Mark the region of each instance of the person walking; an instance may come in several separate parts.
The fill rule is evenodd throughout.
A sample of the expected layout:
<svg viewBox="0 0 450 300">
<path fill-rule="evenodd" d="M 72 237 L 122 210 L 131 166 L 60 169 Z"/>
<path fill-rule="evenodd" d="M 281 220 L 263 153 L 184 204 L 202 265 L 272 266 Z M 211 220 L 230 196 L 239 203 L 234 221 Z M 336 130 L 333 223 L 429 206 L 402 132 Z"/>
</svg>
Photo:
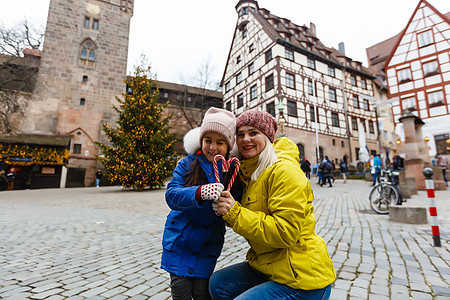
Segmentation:
<svg viewBox="0 0 450 300">
<path fill-rule="evenodd" d="M 235 116 L 229 111 L 212 107 L 205 114 L 201 127 L 188 132 L 184 138 L 184 148 L 189 155 L 179 161 L 173 173 L 173 178 L 168 184 L 165 196 L 167 203 L 171 210 L 166 220 L 162 243 L 163 249 L 160 267 L 170 273 L 170 286 L 173 299 L 210 299 L 208 288 L 209 278 L 214 269 L 224 243 L 225 226 L 224 221 L 221 217 L 216 215 L 213 209 L 213 201 L 217 201 L 229 178 L 230 169 L 226 176 L 222 176 L 222 163 L 218 162 L 218 170 L 222 181 L 217 183 L 213 166 L 214 157 L 219 154 L 227 158 L 235 142 Z M 233 195 L 239 199 L 239 188 L 237 179 L 232 188 Z"/>
<path fill-rule="evenodd" d="M 335 271 L 324 240 L 315 233 L 315 225 L 314 208 L 312 204 L 314 196 L 309 182 L 300 168 L 298 148 L 292 141 L 285 137 L 274 141 L 277 128 L 277 121 L 267 112 L 255 110 L 249 110 L 240 115 L 237 120 L 237 128 L 236 143 L 242 160 L 241 165 L 240 176 L 244 184 L 242 201 L 236 201 L 228 191 L 224 191 L 219 199 L 217 211 L 235 232 L 244 237 L 250 245 L 245 261 L 225 267 L 213 273 L 210 279 L 210 291 L 212 299 L 238 299 L 242 300 L 267 299 L 329 299 L 332 285 L 336 277 Z"/>
<path fill-rule="evenodd" d="M 340 166 L 340 171 L 343 177 L 344 183 L 346 183 L 347 179 L 346 174 L 348 170 L 347 163 L 342 159 L 340 159 L 339 168 Z"/>
<path fill-rule="evenodd" d="M 302 170 L 305 174 L 308 179 L 310 179 L 311 169 L 311 163 L 305 158 L 301 160 L 301 168 Z"/>
<path fill-rule="evenodd" d="M 324 180 L 322 166 L 322 161 L 324 160 L 323 156 L 320 156 L 317 169 L 318 181 L 317 183 L 322 186 L 324 184 Z"/>
<path fill-rule="evenodd" d="M 446 184 L 447 187 L 448 185 L 448 181 L 446 177 L 446 170 L 448 167 L 448 163 L 447 159 L 443 155 L 439 154 L 436 156 L 437 160 L 437 165 L 442 169 L 443 177 L 444 180 Z"/>
<path fill-rule="evenodd" d="M 371 166 L 371 171 L 373 178 L 373 184 L 372 184 L 374 187 L 379 180 L 381 173 L 381 160 L 378 155 L 379 154 L 375 154 L 373 157 L 373 154 L 370 162 Z"/>
<path fill-rule="evenodd" d="M 99 187 L 100 186 L 100 182 L 102 178 L 103 175 L 101 170 L 99 169 L 98 169 L 95 175 L 96 177 L 96 187 Z"/>
<path fill-rule="evenodd" d="M 331 170 L 329 174 L 329 177 L 332 181 L 334 184 L 335 179 L 333 175 L 333 171 L 335 170 L 335 165 L 333 161 L 331 161 L 327 155 L 325 155 L 325 159 L 326 159 L 329 164 L 330 162 L 331 168 Z"/>
<path fill-rule="evenodd" d="M 321 187 L 327 183 L 328 180 L 329 186 L 330 187 L 332 187 L 331 178 L 332 178 L 331 174 L 332 168 L 332 164 L 325 158 L 324 158 L 321 163 L 319 168 L 322 170 L 322 175 L 323 179 L 320 185 Z"/>
</svg>

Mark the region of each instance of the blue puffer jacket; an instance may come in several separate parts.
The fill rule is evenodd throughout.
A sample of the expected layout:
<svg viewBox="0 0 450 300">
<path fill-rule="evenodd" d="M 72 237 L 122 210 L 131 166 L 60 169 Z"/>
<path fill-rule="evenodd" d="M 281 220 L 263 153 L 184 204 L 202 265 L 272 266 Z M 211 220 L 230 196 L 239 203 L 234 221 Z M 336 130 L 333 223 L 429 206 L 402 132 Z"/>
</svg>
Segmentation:
<svg viewBox="0 0 450 300">
<path fill-rule="evenodd" d="M 162 244 L 163 248 L 161 263 L 161 267 L 170 273 L 180 276 L 203 278 L 209 278 L 213 271 L 223 246 L 225 230 L 224 222 L 222 218 L 216 216 L 212 208 L 212 201 L 203 201 L 200 206 L 194 197 L 199 186 L 185 187 L 184 175 L 189 171 L 195 159 L 197 158 L 208 179 L 208 183 L 212 183 L 216 182 L 212 163 L 208 161 L 204 155 L 197 157 L 191 154 L 179 162 L 173 173 L 173 178 L 168 185 L 167 190 L 165 195 L 168 206 L 172 209 L 167 218 L 164 231 Z M 222 174 L 221 162 L 219 161 L 218 165 L 220 178 Z"/>
</svg>

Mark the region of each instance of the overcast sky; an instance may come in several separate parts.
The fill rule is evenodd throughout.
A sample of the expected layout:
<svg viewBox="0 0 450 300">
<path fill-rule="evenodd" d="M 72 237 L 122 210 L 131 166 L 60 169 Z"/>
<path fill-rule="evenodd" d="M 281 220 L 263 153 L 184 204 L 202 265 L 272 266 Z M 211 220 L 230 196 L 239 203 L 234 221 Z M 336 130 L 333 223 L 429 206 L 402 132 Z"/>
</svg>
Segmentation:
<svg viewBox="0 0 450 300">
<path fill-rule="evenodd" d="M 131 24 L 128 65 L 129 74 L 141 54 L 146 54 L 159 80 L 188 83 L 194 77 L 199 67 L 208 60 L 215 68 L 214 79 L 221 80 L 236 23 L 237 15 L 235 7 L 239 0 L 175 0 L 161 1 L 135 0 L 135 9 Z M 340 41 L 345 43 L 346 55 L 367 65 L 366 48 L 378 43 L 398 33 L 405 27 L 420 0 L 379 0 L 375 1 L 363 0 L 279 0 L 275 1 L 258 0 L 259 7 L 267 9 L 277 16 L 286 18 L 299 25 L 315 23 L 318 37 L 326 46 L 337 48 Z M 0 22 L 8 26 L 26 18 L 30 23 L 45 25 L 48 12 L 49 0 L 17 0 L 13 1 L 2 1 L 0 8 Z M 450 12 L 450 0 L 428 0 L 434 6 L 442 13 Z"/>
</svg>

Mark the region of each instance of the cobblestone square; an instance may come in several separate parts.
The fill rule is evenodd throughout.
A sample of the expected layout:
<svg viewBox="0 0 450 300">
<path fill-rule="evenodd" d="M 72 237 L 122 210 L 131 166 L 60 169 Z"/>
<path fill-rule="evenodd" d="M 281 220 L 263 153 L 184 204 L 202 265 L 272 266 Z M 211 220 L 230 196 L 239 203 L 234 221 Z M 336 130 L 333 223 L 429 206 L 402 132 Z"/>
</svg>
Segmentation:
<svg viewBox="0 0 450 300">
<path fill-rule="evenodd" d="M 170 299 L 169 275 L 160 269 L 161 239 L 165 218 L 169 210 L 164 201 L 164 189 L 144 192 L 122 191 L 120 187 L 95 188 L 51 189 L 0 192 L 0 299 Z M 336 181 L 333 188 L 319 187 L 313 178 L 311 182 L 315 195 L 314 205 L 317 220 L 316 231 L 326 242 L 338 276 L 333 288 L 331 299 L 450 299 L 450 255 L 449 251 L 450 223 L 450 191 L 435 191 L 440 226 L 442 247 L 434 247 L 430 224 L 416 225 L 392 222 L 387 215 L 377 215 L 371 211 L 368 199 L 370 184 L 364 181 Z M 248 247 L 246 241 L 227 228 L 226 241 L 216 268 L 243 261 Z M 423 190 L 405 204 L 427 207 L 428 201 Z"/>
</svg>

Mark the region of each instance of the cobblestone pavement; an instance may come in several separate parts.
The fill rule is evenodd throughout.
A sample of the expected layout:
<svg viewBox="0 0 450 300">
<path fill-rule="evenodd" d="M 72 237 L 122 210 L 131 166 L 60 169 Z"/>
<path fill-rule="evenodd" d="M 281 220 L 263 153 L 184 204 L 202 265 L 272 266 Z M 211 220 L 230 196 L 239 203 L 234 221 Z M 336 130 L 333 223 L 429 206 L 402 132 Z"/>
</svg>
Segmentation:
<svg viewBox="0 0 450 300">
<path fill-rule="evenodd" d="M 168 209 L 164 201 L 164 190 L 141 192 L 123 191 L 118 187 L 54 189 L 0 192 L 0 299 L 170 299 L 168 274 L 160 269 L 161 241 L 163 225 Z M 314 201 L 317 221 L 316 232 L 326 240 L 338 277 L 332 292 L 331 299 L 450 299 L 450 254 L 449 250 L 450 224 L 450 191 L 437 191 L 436 195 L 441 234 L 442 247 L 433 247 L 430 225 L 413 225 L 391 222 L 388 216 L 371 213 L 368 201 L 370 186 L 366 181 L 349 181 L 345 184 L 338 180 L 332 189 L 312 184 L 316 197 Z M 225 243 L 217 268 L 244 260 L 248 244 L 228 228 Z M 426 193 L 420 191 L 407 205 L 427 205 Z"/>
</svg>

